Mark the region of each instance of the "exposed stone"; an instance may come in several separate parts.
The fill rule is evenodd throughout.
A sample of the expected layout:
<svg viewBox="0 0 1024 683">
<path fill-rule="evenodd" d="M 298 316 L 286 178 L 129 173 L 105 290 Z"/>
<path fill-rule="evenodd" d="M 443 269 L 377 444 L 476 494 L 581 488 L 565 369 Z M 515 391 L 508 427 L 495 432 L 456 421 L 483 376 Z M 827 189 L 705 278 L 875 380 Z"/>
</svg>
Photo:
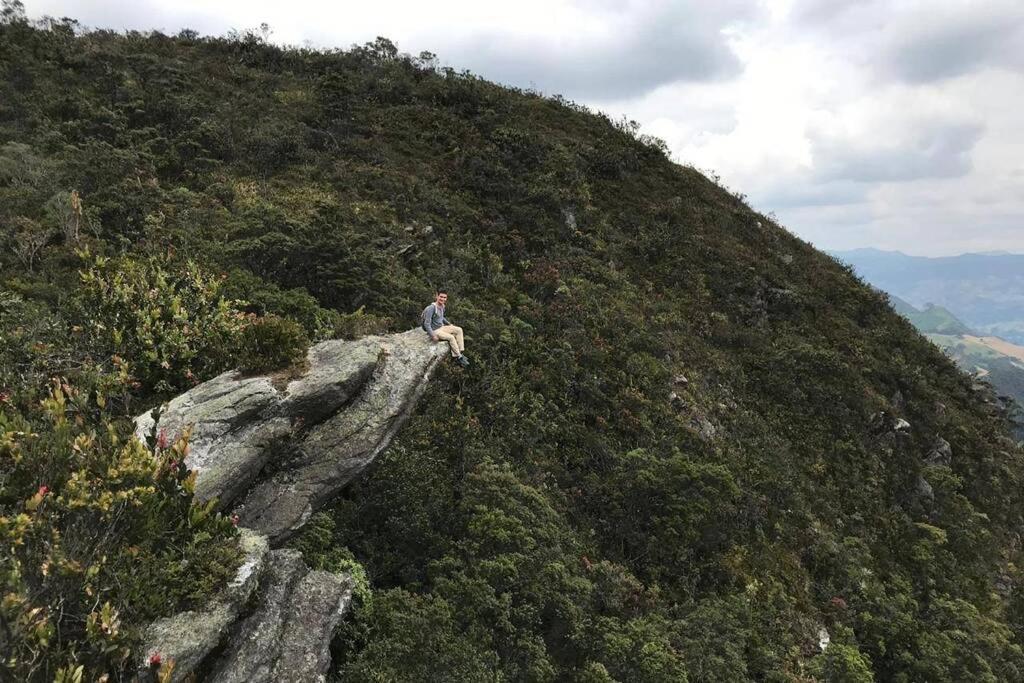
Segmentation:
<svg viewBox="0 0 1024 683">
<path fill-rule="evenodd" d="M 904 419 L 900 418 L 895 421 L 893 428 L 894 432 L 909 432 L 911 428 L 911 424 Z"/>
<path fill-rule="evenodd" d="M 897 411 L 902 411 L 905 407 L 905 399 L 901 391 L 898 388 L 894 393 L 890 400 L 894 410 Z"/>
<path fill-rule="evenodd" d="M 677 385 L 687 385 L 689 382 L 688 378 L 685 375 L 679 374 L 673 378 L 673 383 Z"/>
<path fill-rule="evenodd" d="M 268 553 L 267 538 L 242 528 L 239 542 L 243 555 L 243 561 L 231 582 L 203 609 L 184 612 L 154 622 L 145 630 L 138 671 L 139 679 L 146 680 L 149 675 L 148 660 L 157 653 L 163 662 L 174 661 L 171 681 L 185 680 L 220 643 L 229 626 L 234 622 L 256 587 Z"/>
<path fill-rule="evenodd" d="M 292 419 L 301 416 L 307 425 L 336 411 L 360 389 L 377 364 L 380 344 L 331 340 L 312 347 L 306 357 L 310 370 L 304 377 L 291 382 L 283 392 L 278 390 L 269 376 L 246 377 L 235 371 L 226 372 L 173 399 L 160 415 L 157 427 L 173 437 L 188 427 L 191 431 L 186 465 L 197 473 L 196 498 L 201 501 L 217 498 L 222 509 L 247 490 L 272 454 L 292 432 Z M 142 440 L 153 428 L 153 416 L 147 413 L 136 418 L 136 435 Z"/>
<path fill-rule="evenodd" d="M 329 646 L 334 630 L 351 603 L 352 577 L 308 569 L 297 550 L 268 550 L 271 542 L 279 542 L 302 526 L 312 513 L 360 473 L 387 445 L 414 408 L 438 362 L 445 356 L 445 346 L 432 343 L 419 328 L 400 334 L 369 337 L 356 341 L 332 340 L 315 345 L 308 353 L 305 373 L 281 389 L 271 376 L 245 377 L 236 372 L 225 373 L 170 401 L 155 420 L 150 412 L 135 419 L 138 438 L 163 429 L 171 436 L 186 428 L 192 432 L 186 464 L 197 473 L 196 490 L 199 500 L 218 498 L 223 509 L 243 500 L 237 510 L 243 524 L 240 541 L 245 558 L 235 576 L 205 607 L 156 621 L 146 629 L 136 677 L 142 682 L 156 679 L 148 659 L 158 652 L 163 663 L 174 662 L 170 681 L 201 679 L 227 683 L 257 681 L 325 681 L 330 662 Z"/>
<path fill-rule="evenodd" d="M 567 207 L 562 210 L 564 220 L 566 228 L 574 232 L 577 228 L 577 221 L 574 209 L 571 207 Z"/>
<path fill-rule="evenodd" d="M 934 500 L 934 491 L 932 486 L 923 475 L 918 477 L 915 487 L 915 495 L 918 500 L 924 503 L 929 503 Z"/>
<path fill-rule="evenodd" d="M 952 451 L 951 446 L 948 441 L 938 436 L 932 448 L 925 458 L 926 464 L 934 466 L 943 466 L 947 467 L 951 465 L 952 455 Z"/>
<path fill-rule="evenodd" d="M 201 501 L 217 498 L 222 510 L 245 498 L 246 503 L 239 512 L 244 524 L 278 541 L 303 525 L 316 505 L 322 504 L 361 471 L 387 444 L 413 407 L 436 364 L 444 355 L 440 345 L 434 344 L 418 329 L 399 334 L 369 337 L 355 341 L 331 340 L 312 346 L 307 356 L 308 371 L 279 391 L 270 376 L 244 377 L 234 370 L 221 375 L 172 400 L 161 413 L 156 427 L 174 435 L 187 427 L 191 429 L 190 451 L 185 464 L 197 472 L 196 497 Z M 136 417 L 136 434 L 142 439 L 154 429 L 154 419 L 149 413 Z"/>
<path fill-rule="evenodd" d="M 286 538 L 303 525 L 315 509 L 347 484 L 383 450 L 408 416 L 425 387 L 427 377 L 443 353 L 438 345 L 431 345 L 422 331 L 414 330 L 409 334 L 374 338 L 382 345 L 383 355 L 370 380 L 356 399 L 345 409 L 309 429 L 296 449 L 296 455 L 285 467 L 253 488 L 238 509 L 243 524 L 267 534 L 273 541 Z"/>
<path fill-rule="evenodd" d="M 717 435 L 717 429 L 714 424 L 702 416 L 698 416 L 691 420 L 691 426 L 697 433 L 700 437 L 706 441 L 712 440 Z"/>
<path fill-rule="evenodd" d="M 321 571 L 309 571 L 297 550 L 278 550 L 271 553 L 256 605 L 251 615 L 239 624 L 209 678 L 214 683 L 258 683 L 274 681 L 322 681 L 330 664 L 329 649 L 330 640 L 338 622 L 351 603 L 352 583 L 350 578 Z"/>
<path fill-rule="evenodd" d="M 330 664 L 329 646 L 335 628 L 352 601 L 352 580 L 322 571 L 312 571 L 302 578 L 295 588 L 281 642 L 279 656 L 272 681 L 324 681 L 326 672 Z"/>
</svg>

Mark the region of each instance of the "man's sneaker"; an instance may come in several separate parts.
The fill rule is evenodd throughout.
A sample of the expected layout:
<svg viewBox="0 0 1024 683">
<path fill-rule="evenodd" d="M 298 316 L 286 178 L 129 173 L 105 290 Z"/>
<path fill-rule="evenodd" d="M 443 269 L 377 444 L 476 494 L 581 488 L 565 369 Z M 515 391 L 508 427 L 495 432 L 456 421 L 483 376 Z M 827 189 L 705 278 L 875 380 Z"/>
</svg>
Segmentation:
<svg viewBox="0 0 1024 683">
<path fill-rule="evenodd" d="M 460 355 L 454 360 L 459 364 L 464 367 L 469 366 L 469 361 L 464 355 Z"/>
</svg>

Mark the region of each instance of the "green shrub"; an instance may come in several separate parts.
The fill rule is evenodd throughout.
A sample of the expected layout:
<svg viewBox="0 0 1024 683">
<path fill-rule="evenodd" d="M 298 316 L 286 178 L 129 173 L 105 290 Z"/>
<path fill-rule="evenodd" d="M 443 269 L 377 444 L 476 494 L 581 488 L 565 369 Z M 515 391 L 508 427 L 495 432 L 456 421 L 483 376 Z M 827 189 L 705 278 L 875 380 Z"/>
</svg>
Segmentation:
<svg viewBox="0 0 1024 683">
<path fill-rule="evenodd" d="M 861 653 L 856 647 L 839 643 L 832 643 L 826 650 L 814 663 L 813 669 L 818 676 L 827 683 L 872 683 L 875 679 L 871 670 L 871 662 L 870 658 Z"/>
<path fill-rule="evenodd" d="M 249 373 L 264 372 L 286 368 L 299 363 L 304 359 L 309 346 L 309 340 L 302 326 L 292 320 L 272 315 L 261 317 L 253 317 L 242 329 L 240 337 L 238 354 L 241 371 Z"/>
<path fill-rule="evenodd" d="M 242 310 L 260 315 L 274 314 L 292 319 L 301 324 L 312 339 L 322 340 L 333 336 L 341 316 L 335 311 L 321 307 L 315 298 L 302 288 L 283 289 L 258 277 L 249 271 L 236 268 L 230 271 L 224 283 L 224 293 L 228 298 L 243 301 Z"/>
<path fill-rule="evenodd" d="M 152 619 L 202 603 L 235 572 L 239 558 L 232 521 L 212 511 L 212 506 L 193 504 L 194 475 L 182 464 L 188 447 L 187 435 L 159 434 L 150 447 L 133 438 L 128 420 L 113 420 L 105 413 L 105 390 L 99 385 L 86 391 L 54 379 L 48 397 L 32 410 L 20 411 L 10 403 L 0 402 L 0 610 L 0 678 L 14 680 L 53 680 L 59 669 L 71 671 L 83 666 L 84 680 L 99 680 L 105 673 L 116 678 L 123 672 L 140 627 Z"/>
<path fill-rule="evenodd" d="M 360 307 L 356 312 L 338 315 L 333 337 L 343 339 L 356 339 L 367 335 L 384 334 L 389 330 L 391 322 L 387 317 L 365 313 L 364 308 Z"/>
<path fill-rule="evenodd" d="M 144 389 L 164 393 L 178 392 L 231 366 L 234 342 L 244 318 L 220 294 L 220 280 L 207 274 L 194 262 L 176 263 L 167 254 L 139 259 L 94 257 L 89 268 L 81 273 L 82 288 L 77 293 L 78 313 L 96 351 L 106 358 L 115 357 L 129 364 L 129 370 Z"/>
</svg>

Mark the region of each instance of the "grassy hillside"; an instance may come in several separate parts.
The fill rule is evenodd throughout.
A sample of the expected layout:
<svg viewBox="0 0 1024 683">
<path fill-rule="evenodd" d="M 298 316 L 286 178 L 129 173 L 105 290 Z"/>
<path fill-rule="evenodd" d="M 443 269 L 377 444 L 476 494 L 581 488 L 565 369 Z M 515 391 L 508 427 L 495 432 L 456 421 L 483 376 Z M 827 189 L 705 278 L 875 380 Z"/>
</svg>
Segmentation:
<svg viewBox="0 0 1024 683">
<path fill-rule="evenodd" d="M 1016 424 L 1012 431 L 1018 439 L 1024 438 L 1024 424 L 1019 406 L 1024 405 L 1024 348 L 997 337 L 980 337 L 972 334 L 970 328 L 944 307 L 928 304 L 922 311 L 894 295 L 888 295 L 894 310 L 908 319 L 915 328 L 946 353 L 963 370 L 990 384 L 995 391 L 1014 400 L 1019 405 L 1013 409 Z"/>
<path fill-rule="evenodd" d="M 897 310 L 908 317 L 914 326 L 923 333 L 931 333 L 947 335 L 956 335 L 969 334 L 972 330 L 945 307 L 929 304 L 922 310 L 916 310 L 906 312 Z"/>
<path fill-rule="evenodd" d="M 1017 414 L 1018 425 L 1014 431 L 1019 438 L 1024 438 L 1024 424 L 1019 406 L 1024 406 L 1024 347 L 1016 346 L 996 337 L 979 337 L 971 335 L 926 334 L 927 338 L 937 345 L 963 369 L 967 372 L 972 373 L 990 384 L 999 393 L 1009 397 L 1018 403 Z"/>
<path fill-rule="evenodd" d="M 1022 452 L 1006 439 L 1007 419 L 953 364 L 845 267 L 821 254 L 697 172 L 669 162 L 658 142 L 571 103 L 504 88 L 399 52 L 385 40 L 343 52 L 281 50 L 248 33 L 229 39 L 94 32 L 79 36 L 67 21 L 34 28 L 10 11 L 0 29 L 0 220 L 11 250 L 0 251 L 2 438 L 17 442 L 55 373 L 100 399 L 111 422 L 237 362 L 240 334 L 292 345 L 291 319 L 312 339 L 410 327 L 438 284 L 448 286 L 450 317 L 466 329 L 471 368 L 444 367 L 399 438 L 368 475 L 296 541 L 309 560 L 327 567 L 363 564 L 369 589 L 334 643 L 336 673 L 345 680 L 808 681 L 1010 681 L 1024 678 L 1023 619 L 1019 572 Z M 4 548 L 1 647 L 7 674 L 50 680 L 58 667 L 85 666 L 88 680 L 120 666 L 84 597 L 101 589 L 129 635 L 146 619 L 201 597 L 203 586 L 185 586 L 146 604 L 147 590 L 122 590 L 138 538 L 111 535 L 102 585 L 71 572 L 58 591 L 40 558 L 48 547 L 41 536 L 16 536 L 16 522 L 44 483 L 64 501 L 72 484 L 73 435 L 56 431 L 47 450 L 65 453 L 43 483 L 26 465 L 0 483 Z M 225 528 L 203 529 L 186 507 L 167 510 L 185 520 L 173 554 L 143 556 L 134 565 L 202 579 L 231 560 L 186 552 L 230 537 Z M 73 592 L 87 607 L 65 616 L 59 601 Z M 952 446 L 948 465 L 930 456 L 940 437 Z M 48 619 L 50 640 L 36 638 L 31 619 Z M 96 474 L 97 487 L 111 481 L 109 467 Z"/>
</svg>

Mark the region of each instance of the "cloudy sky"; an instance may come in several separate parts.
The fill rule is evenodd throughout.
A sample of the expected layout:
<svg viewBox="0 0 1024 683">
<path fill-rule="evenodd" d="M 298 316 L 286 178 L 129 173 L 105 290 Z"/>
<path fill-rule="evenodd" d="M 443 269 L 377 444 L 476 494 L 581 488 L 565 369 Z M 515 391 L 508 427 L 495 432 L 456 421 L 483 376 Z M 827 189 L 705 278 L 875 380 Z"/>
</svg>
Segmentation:
<svg viewBox="0 0 1024 683">
<path fill-rule="evenodd" d="M 728 187 L 747 195 L 754 208 L 771 213 L 795 233 L 828 250 L 870 246 L 924 255 L 1003 250 L 1024 253 L 1024 6 L 1023 0 L 730 0 L 704 1 L 525 0 L 509 3 L 463 0 L 400 1 L 228 0 L 24 0 L 29 16 L 72 16 L 88 26 L 176 31 L 186 27 L 213 35 L 270 24 L 273 42 L 340 48 L 386 35 L 407 53 L 434 52 L 443 64 L 470 70 L 489 79 L 568 98 L 640 122 L 643 131 L 665 139 L 676 161 L 717 173 Z"/>
</svg>

